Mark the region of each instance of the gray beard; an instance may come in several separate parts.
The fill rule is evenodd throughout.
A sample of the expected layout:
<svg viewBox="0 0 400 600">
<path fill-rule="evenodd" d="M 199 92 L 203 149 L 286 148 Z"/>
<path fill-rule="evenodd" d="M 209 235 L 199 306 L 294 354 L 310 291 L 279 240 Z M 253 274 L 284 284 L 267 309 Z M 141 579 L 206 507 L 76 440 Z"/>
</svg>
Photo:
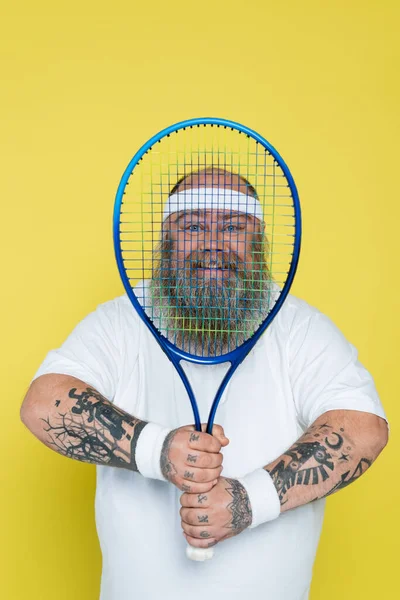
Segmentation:
<svg viewBox="0 0 400 600">
<path fill-rule="evenodd" d="M 270 309 L 271 281 L 266 267 L 249 270 L 239 267 L 235 273 L 225 280 L 210 277 L 206 278 L 197 275 L 196 270 L 190 267 L 179 267 L 172 265 L 170 258 L 163 258 L 153 271 L 153 275 L 150 285 L 150 315 L 155 326 L 168 340 L 185 352 L 199 356 L 218 356 L 231 352 L 251 337 L 265 319 Z"/>
</svg>

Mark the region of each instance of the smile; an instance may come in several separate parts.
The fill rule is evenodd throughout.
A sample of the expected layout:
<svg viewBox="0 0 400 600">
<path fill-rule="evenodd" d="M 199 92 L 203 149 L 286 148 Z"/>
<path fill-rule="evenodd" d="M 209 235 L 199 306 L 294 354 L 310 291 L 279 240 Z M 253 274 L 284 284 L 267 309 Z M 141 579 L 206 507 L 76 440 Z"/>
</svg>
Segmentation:
<svg viewBox="0 0 400 600">
<path fill-rule="evenodd" d="M 195 276 L 213 277 L 217 276 L 223 278 L 227 277 L 231 275 L 231 269 L 212 266 L 207 267 L 196 267 L 194 270 Z"/>
</svg>

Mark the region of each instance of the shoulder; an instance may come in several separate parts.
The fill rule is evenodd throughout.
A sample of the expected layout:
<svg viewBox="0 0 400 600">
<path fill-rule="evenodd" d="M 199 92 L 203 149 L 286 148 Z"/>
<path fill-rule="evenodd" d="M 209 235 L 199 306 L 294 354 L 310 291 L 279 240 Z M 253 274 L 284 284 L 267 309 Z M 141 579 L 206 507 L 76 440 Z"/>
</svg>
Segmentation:
<svg viewBox="0 0 400 600">
<path fill-rule="evenodd" d="M 116 318 L 120 316 L 128 319 L 136 314 L 128 297 L 126 294 L 120 296 L 105 302 L 98 305 L 94 312 L 102 316 L 106 316 L 109 318 Z"/>
<path fill-rule="evenodd" d="M 300 328 L 307 328 L 312 321 L 324 316 L 318 309 L 305 301 L 293 295 L 289 294 L 285 300 L 281 309 L 277 316 L 276 320 L 280 326 L 289 336 L 294 333 Z"/>
<path fill-rule="evenodd" d="M 96 309 L 87 315 L 79 325 L 86 329 L 92 329 L 102 330 L 106 332 L 112 332 L 116 335 L 123 333 L 138 327 L 138 316 L 126 294 L 102 303 L 96 307 Z"/>
<path fill-rule="evenodd" d="M 289 343 L 302 345 L 306 340 L 321 343 L 327 343 L 335 337 L 344 339 L 342 334 L 330 318 L 315 307 L 303 300 L 293 295 L 288 295 L 281 309 L 276 318 L 277 324 L 281 334 Z"/>
</svg>

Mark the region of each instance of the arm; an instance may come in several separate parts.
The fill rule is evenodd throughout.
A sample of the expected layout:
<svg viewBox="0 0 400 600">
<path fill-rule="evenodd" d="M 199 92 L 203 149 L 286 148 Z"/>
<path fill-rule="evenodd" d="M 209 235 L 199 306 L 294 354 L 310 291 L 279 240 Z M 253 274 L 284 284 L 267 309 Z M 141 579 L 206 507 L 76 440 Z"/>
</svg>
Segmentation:
<svg viewBox="0 0 400 600">
<path fill-rule="evenodd" d="M 250 525 L 254 526 L 277 517 L 281 513 L 324 497 L 346 487 L 361 476 L 378 456 L 387 443 L 388 433 L 386 422 L 373 414 L 348 410 L 332 410 L 320 416 L 288 450 L 261 470 L 239 480 L 221 478 L 216 486 L 206 495 L 183 494 L 181 500 L 182 507 L 181 511 L 182 525 L 187 540 L 192 546 L 206 547 L 238 534 Z M 258 490 L 253 483 L 255 473 L 259 480 Z M 255 516 L 253 509 L 257 509 L 257 521 L 253 522 Z M 269 501 L 274 507 L 271 513 L 268 506 Z M 266 518 L 259 518 L 264 509 Z M 263 475 L 265 471 L 265 487 L 263 487 Z"/>
<path fill-rule="evenodd" d="M 213 435 L 195 432 L 192 426 L 182 427 L 171 431 L 132 416 L 114 405 L 94 389 L 82 381 L 68 375 L 48 374 L 37 378 L 30 387 L 21 408 L 21 420 L 36 437 L 48 447 L 63 455 L 83 462 L 137 471 L 146 476 L 169 480 L 181 489 L 200 493 L 209 490 L 221 471 L 222 456 L 219 452 L 221 445 L 215 434 L 225 443 L 222 428 L 216 427 Z M 192 465 L 195 457 L 196 466 Z"/>
<path fill-rule="evenodd" d="M 376 459 L 387 443 L 388 431 L 386 422 L 375 414 L 348 410 L 334 410 L 324 414 L 315 421 L 288 451 L 264 468 L 271 476 L 279 496 L 282 512 L 289 510 L 327 496 L 346 487 L 360 477 Z"/>
</svg>

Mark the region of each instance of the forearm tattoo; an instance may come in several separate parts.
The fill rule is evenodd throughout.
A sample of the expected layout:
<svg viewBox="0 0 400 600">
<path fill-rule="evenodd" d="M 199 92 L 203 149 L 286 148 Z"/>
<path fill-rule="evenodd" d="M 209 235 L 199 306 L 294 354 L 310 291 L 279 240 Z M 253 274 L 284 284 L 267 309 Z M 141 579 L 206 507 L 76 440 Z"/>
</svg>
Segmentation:
<svg viewBox="0 0 400 600">
<path fill-rule="evenodd" d="M 360 458 L 354 444 L 343 427 L 335 428 L 326 422 L 312 425 L 298 441 L 276 461 L 265 467 L 273 479 L 282 506 L 290 504 L 287 509 L 305 503 L 294 500 L 301 486 L 302 493 L 306 492 L 311 496 L 307 501 L 316 500 L 327 496 L 347 486 L 360 477 L 372 464 L 372 460 L 368 458 Z M 315 486 L 309 489 L 304 486 Z"/>
<path fill-rule="evenodd" d="M 75 387 L 69 391 L 68 398 L 76 401 L 72 407 L 70 401 L 64 413 L 60 411 L 54 416 L 43 419 L 48 438 L 46 443 L 65 456 L 84 462 L 103 465 L 107 465 L 137 471 L 135 456 L 136 445 L 140 433 L 147 423 L 134 418 L 109 402 L 94 389 L 87 387 L 84 391 L 78 392 Z M 55 406 L 62 409 L 67 403 L 56 399 Z"/>
<path fill-rule="evenodd" d="M 250 502 L 246 490 L 240 482 L 234 479 L 225 478 L 227 483 L 226 490 L 232 496 L 232 500 L 227 507 L 230 511 L 232 516 L 229 522 L 224 526 L 231 529 L 234 535 L 238 534 L 251 524 L 252 520 L 252 512 Z"/>
</svg>

